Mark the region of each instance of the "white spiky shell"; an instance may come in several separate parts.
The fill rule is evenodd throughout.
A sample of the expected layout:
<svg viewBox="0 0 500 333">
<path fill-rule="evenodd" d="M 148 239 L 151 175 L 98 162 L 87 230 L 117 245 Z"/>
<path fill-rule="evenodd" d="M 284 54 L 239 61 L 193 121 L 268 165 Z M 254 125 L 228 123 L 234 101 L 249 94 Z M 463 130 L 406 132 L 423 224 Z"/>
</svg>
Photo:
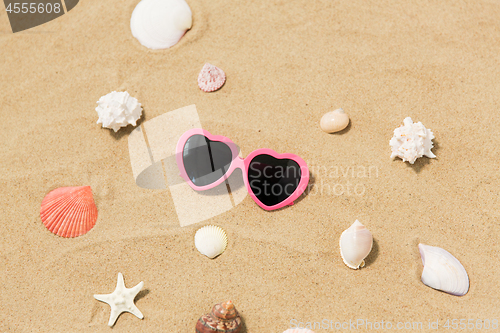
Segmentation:
<svg viewBox="0 0 500 333">
<path fill-rule="evenodd" d="M 188 4 L 183 0 L 142 0 L 135 8 L 132 14 L 130 26 L 131 26 L 132 35 L 143 45 L 151 49 L 165 49 L 175 45 L 192 25 L 192 13 Z"/>
<path fill-rule="evenodd" d="M 141 117 L 142 111 L 141 102 L 140 104 L 136 98 L 130 96 L 128 92 L 118 92 L 114 91 L 102 97 L 97 101 L 98 105 L 95 110 L 97 111 L 99 118 L 97 124 L 102 123 L 102 127 L 113 129 L 116 133 L 121 127 L 125 127 L 131 124 L 136 127 L 136 121 Z"/>
<path fill-rule="evenodd" d="M 424 284 L 434 289 L 440 290 L 453 295 L 462 296 L 468 292 L 469 288 L 469 279 L 466 271 L 462 264 L 452 255 L 447 251 L 441 248 L 422 244 L 419 244 L 418 246 L 424 268 L 422 274 L 421 279 Z"/>
<path fill-rule="evenodd" d="M 340 245 L 341 255 L 344 262 L 349 268 L 356 269 L 365 265 L 364 260 L 371 251 L 373 243 L 373 238 L 371 232 L 362 224 L 357 219 L 351 226 L 342 233 L 339 244 Z"/>
<path fill-rule="evenodd" d="M 201 228 L 196 232 L 195 237 L 195 246 L 199 252 L 208 257 L 212 259 L 223 253 L 226 248 L 227 244 L 227 235 L 224 230 L 217 226 L 210 225 Z"/>
<path fill-rule="evenodd" d="M 400 157 L 404 162 L 407 161 L 413 165 L 417 158 L 424 156 L 431 158 L 437 157 L 430 151 L 433 147 L 432 140 L 434 136 L 431 130 L 425 128 L 421 122 L 414 123 L 410 117 L 408 117 L 403 120 L 403 125 L 394 130 L 394 134 L 390 141 L 391 151 L 391 158 Z"/>
</svg>

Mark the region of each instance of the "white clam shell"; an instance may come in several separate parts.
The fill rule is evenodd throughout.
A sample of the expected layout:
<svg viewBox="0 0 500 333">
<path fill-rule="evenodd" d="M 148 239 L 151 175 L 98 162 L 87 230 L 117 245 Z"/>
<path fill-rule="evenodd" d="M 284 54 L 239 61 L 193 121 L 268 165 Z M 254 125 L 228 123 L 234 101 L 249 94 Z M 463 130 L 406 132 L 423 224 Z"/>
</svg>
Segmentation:
<svg viewBox="0 0 500 333">
<path fill-rule="evenodd" d="M 208 257 L 212 259 L 223 253 L 226 248 L 227 244 L 227 235 L 224 230 L 217 226 L 210 225 L 201 228 L 196 232 L 195 237 L 195 246 L 199 252 Z"/>
<path fill-rule="evenodd" d="M 343 109 L 338 109 L 331 112 L 326 113 L 321 119 L 320 126 L 323 131 L 328 133 L 332 133 L 340 131 L 344 129 L 348 126 L 349 122 L 349 116 L 345 113 Z"/>
<path fill-rule="evenodd" d="M 373 243 L 373 236 L 369 230 L 357 220 L 347 229 L 343 232 L 340 238 L 340 245 L 341 255 L 344 262 L 349 268 L 356 269 L 364 266 L 364 260 L 371 251 Z"/>
<path fill-rule="evenodd" d="M 452 295 L 461 296 L 465 295 L 469 289 L 469 279 L 466 271 L 462 264 L 452 255 L 447 251 L 441 248 L 422 244 L 418 245 L 424 267 L 421 278 L 422 282 L 426 285 L 432 288 L 443 291 Z"/>
<path fill-rule="evenodd" d="M 183 0 L 142 0 L 133 11 L 130 24 L 133 36 L 143 45 L 151 49 L 164 49 L 175 45 L 192 25 L 192 13 L 188 4 Z"/>
</svg>

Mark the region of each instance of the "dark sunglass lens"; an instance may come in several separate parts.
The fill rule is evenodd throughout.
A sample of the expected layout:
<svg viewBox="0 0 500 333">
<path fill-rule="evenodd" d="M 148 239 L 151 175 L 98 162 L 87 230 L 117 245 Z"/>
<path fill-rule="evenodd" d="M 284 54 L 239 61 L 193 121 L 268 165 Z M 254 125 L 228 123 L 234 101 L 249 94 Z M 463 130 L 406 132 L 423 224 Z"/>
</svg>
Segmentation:
<svg viewBox="0 0 500 333">
<path fill-rule="evenodd" d="M 248 182 L 255 196 L 266 206 L 273 206 L 282 202 L 292 195 L 298 186 L 301 178 L 301 173 L 300 166 L 294 161 L 290 159 L 277 159 L 269 155 L 263 154 L 255 156 L 249 164 L 248 177 Z"/>
<path fill-rule="evenodd" d="M 205 186 L 214 183 L 226 173 L 233 159 L 232 153 L 229 146 L 222 142 L 212 141 L 202 135 L 193 135 L 187 140 L 183 150 L 183 161 L 185 170 L 190 180 L 197 186 Z"/>
</svg>

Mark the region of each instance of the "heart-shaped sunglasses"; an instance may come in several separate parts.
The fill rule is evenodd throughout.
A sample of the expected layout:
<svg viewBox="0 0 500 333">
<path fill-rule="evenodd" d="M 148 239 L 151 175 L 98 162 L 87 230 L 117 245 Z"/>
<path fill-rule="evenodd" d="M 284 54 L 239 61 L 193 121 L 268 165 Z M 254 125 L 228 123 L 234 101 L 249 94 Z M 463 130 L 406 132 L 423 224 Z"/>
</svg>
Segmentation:
<svg viewBox="0 0 500 333">
<path fill-rule="evenodd" d="M 250 195 L 259 206 L 266 210 L 274 210 L 289 205 L 302 194 L 307 187 L 309 179 L 309 170 L 304 160 L 295 154 L 279 154 L 270 149 L 259 149 L 252 152 L 244 159 L 239 156 L 239 148 L 228 138 L 221 136 L 215 136 L 202 129 L 193 129 L 184 133 L 179 140 L 176 149 L 176 160 L 181 176 L 194 190 L 201 191 L 213 188 L 225 181 L 237 167 L 243 171 L 244 182 Z"/>
</svg>

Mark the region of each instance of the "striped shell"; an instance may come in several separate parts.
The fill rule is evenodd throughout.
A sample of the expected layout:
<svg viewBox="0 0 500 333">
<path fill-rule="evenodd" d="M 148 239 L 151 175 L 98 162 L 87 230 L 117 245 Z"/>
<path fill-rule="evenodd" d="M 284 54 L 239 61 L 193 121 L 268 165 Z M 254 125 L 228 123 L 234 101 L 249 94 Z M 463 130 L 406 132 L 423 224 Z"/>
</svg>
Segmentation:
<svg viewBox="0 0 500 333">
<path fill-rule="evenodd" d="M 229 299 L 229 301 L 217 304 L 212 309 L 211 313 L 203 315 L 198 321 L 196 325 L 196 333 L 235 333 L 239 333 L 241 330 L 242 324 L 241 318 L 238 313 L 232 302 Z"/>
<path fill-rule="evenodd" d="M 199 252 L 208 257 L 212 259 L 223 253 L 226 248 L 227 244 L 227 236 L 224 230 L 217 226 L 210 225 L 201 228 L 196 232 L 195 237 L 195 245 Z"/>
<path fill-rule="evenodd" d="M 42 202 L 40 210 L 40 215 L 42 222 L 48 230 L 59 236 L 68 238 L 80 236 L 86 233 L 93 228 L 96 222 L 98 214 L 97 208 L 94 202 L 92 192 L 90 186 L 83 186 L 79 187 L 63 187 L 55 189 L 46 195 Z"/>
</svg>

